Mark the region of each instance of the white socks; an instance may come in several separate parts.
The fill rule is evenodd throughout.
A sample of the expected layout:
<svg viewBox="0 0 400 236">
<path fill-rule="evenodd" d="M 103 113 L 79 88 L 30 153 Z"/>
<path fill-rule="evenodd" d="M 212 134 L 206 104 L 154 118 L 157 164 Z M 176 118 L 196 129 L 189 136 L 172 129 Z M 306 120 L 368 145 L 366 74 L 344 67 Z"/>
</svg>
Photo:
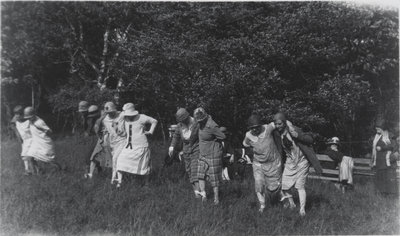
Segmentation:
<svg viewBox="0 0 400 236">
<path fill-rule="evenodd" d="M 305 189 L 298 189 L 299 196 L 300 206 L 300 215 L 304 216 L 305 214 L 306 197 L 306 193 Z"/>
</svg>

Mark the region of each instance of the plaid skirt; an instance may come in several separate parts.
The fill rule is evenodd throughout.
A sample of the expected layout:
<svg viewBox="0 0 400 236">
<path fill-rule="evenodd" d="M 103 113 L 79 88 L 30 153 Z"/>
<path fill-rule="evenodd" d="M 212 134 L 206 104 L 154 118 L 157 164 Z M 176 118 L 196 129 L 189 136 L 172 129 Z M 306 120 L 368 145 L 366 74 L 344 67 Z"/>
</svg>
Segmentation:
<svg viewBox="0 0 400 236">
<path fill-rule="evenodd" d="M 209 181 L 212 187 L 219 187 L 222 181 L 222 152 L 217 152 L 212 155 L 204 156 L 205 157 L 200 157 L 198 163 L 198 179 L 203 179 Z"/>
<path fill-rule="evenodd" d="M 186 173 L 187 173 L 189 177 L 190 183 L 194 183 L 198 181 L 198 174 L 199 162 L 198 158 L 194 157 L 192 156 L 194 155 L 185 155 L 184 157 L 185 167 Z M 197 154 L 198 155 L 199 155 L 198 151 Z"/>
</svg>

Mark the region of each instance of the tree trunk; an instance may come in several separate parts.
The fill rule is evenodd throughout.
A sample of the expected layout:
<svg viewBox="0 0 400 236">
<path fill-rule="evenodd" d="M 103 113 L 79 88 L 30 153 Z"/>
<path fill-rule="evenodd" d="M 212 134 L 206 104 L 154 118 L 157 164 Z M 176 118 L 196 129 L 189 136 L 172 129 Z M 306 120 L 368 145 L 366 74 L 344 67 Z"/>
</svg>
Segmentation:
<svg viewBox="0 0 400 236">
<path fill-rule="evenodd" d="M 160 114 L 158 112 L 157 114 L 158 118 L 161 128 L 162 135 L 163 139 L 163 144 L 167 143 L 166 142 L 166 136 L 164 128 L 164 123 L 162 119 L 161 118 Z"/>
</svg>

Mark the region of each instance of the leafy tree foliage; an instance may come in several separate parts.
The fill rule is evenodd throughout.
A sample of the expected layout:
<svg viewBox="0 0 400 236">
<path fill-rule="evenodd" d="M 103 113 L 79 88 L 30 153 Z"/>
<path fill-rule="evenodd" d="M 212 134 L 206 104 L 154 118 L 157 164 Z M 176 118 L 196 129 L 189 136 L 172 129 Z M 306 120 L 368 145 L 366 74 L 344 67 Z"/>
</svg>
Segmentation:
<svg viewBox="0 0 400 236">
<path fill-rule="evenodd" d="M 36 101 L 35 106 L 44 114 L 49 111 L 56 111 L 51 118 L 59 120 L 56 126 L 73 127 L 70 117 L 75 112 L 77 100 L 86 99 L 99 105 L 114 97 L 119 97 L 118 103 L 134 102 L 140 110 L 159 119 L 165 131 L 166 125 L 174 122 L 174 114 L 177 107 L 186 107 L 191 111 L 198 106 L 204 106 L 220 125 L 228 126 L 238 136 L 243 135 L 247 117 L 253 112 L 262 113 L 266 122 L 271 121 L 271 115 L 279 110 L 286 111 L 293 122 L 304 127 L 311 127 L 325 137 L 335 135 L 345 140 L 365 140 L 371 133 L 372 124 L 377 116 L 383 116 L 398 126 L 398 10 L 354 5 L 343 3 L 317 2 L 211 3 L 187 2 L 172 3 L 125 2 L 3 2 L 2 10 L 2 110 L 20 103 L 30 104 L 33 96 Z M 19 91 L 23 96 L 17 98 L 14 91 Z"/>
</svg>

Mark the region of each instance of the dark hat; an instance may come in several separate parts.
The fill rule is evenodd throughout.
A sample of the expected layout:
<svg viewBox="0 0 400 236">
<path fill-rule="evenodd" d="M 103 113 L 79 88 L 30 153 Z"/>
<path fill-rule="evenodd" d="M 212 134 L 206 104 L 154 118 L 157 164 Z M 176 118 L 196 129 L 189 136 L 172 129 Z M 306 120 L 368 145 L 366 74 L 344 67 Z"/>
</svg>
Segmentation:
<svg viewBox="0 0 400 236">
<path fill-rule="evenodd" d="M 258 114 L 254 114 L 250 116 L 247 122 L 248 128 L 249 129 L 255 127 L 260 126 L 262 125 L 261 118 Z"/>
<path fill-rule="evenodd" d="M 329 145 L 334 144 L 339 145 L 340 143 L 340 139 L 337 137 L 333 137 L 329 139 L 326 144 Z"/>
<path fill-rule="evenodd" d="M 181 122 L 188 118 L 190 114 L 189 114 L 185 108 L 180 108 L 177 112 L 175 116 L 176 116 L 176 118 L 177 122 Z"/>
<path fill-rule="evenodd" d="M 14 114 L 18 114 L 16 113 L 20 114 L 23 113 L 23 107 L 21 105 L 17 105 L 13 110 Z"/>
<path fill-rule="evenodd" d="M 88 108 L 87 112 L 88 110 L 88 116 L 86 117 L 91 118 L 96 117 L 100 116 L 100 115 L 99 111 L 98 106 L 94 105 L 92 105 Z"/>
<path fill-rule="evenodd" d="M 274 117 L 274 121 L 280 120 L 282 121 L 286 121 L 286 115 L 284 113 L 280 112 L 279 112 L 275 114 Z"/>
<path fill-rule="evenodd" d="M 375 123 L 375 127 L 381 128 L 385 130 L 386 130 L 387 127 L 386 124 L 385 120 L 382 118 L 378 118 Z"/>
</svg>

